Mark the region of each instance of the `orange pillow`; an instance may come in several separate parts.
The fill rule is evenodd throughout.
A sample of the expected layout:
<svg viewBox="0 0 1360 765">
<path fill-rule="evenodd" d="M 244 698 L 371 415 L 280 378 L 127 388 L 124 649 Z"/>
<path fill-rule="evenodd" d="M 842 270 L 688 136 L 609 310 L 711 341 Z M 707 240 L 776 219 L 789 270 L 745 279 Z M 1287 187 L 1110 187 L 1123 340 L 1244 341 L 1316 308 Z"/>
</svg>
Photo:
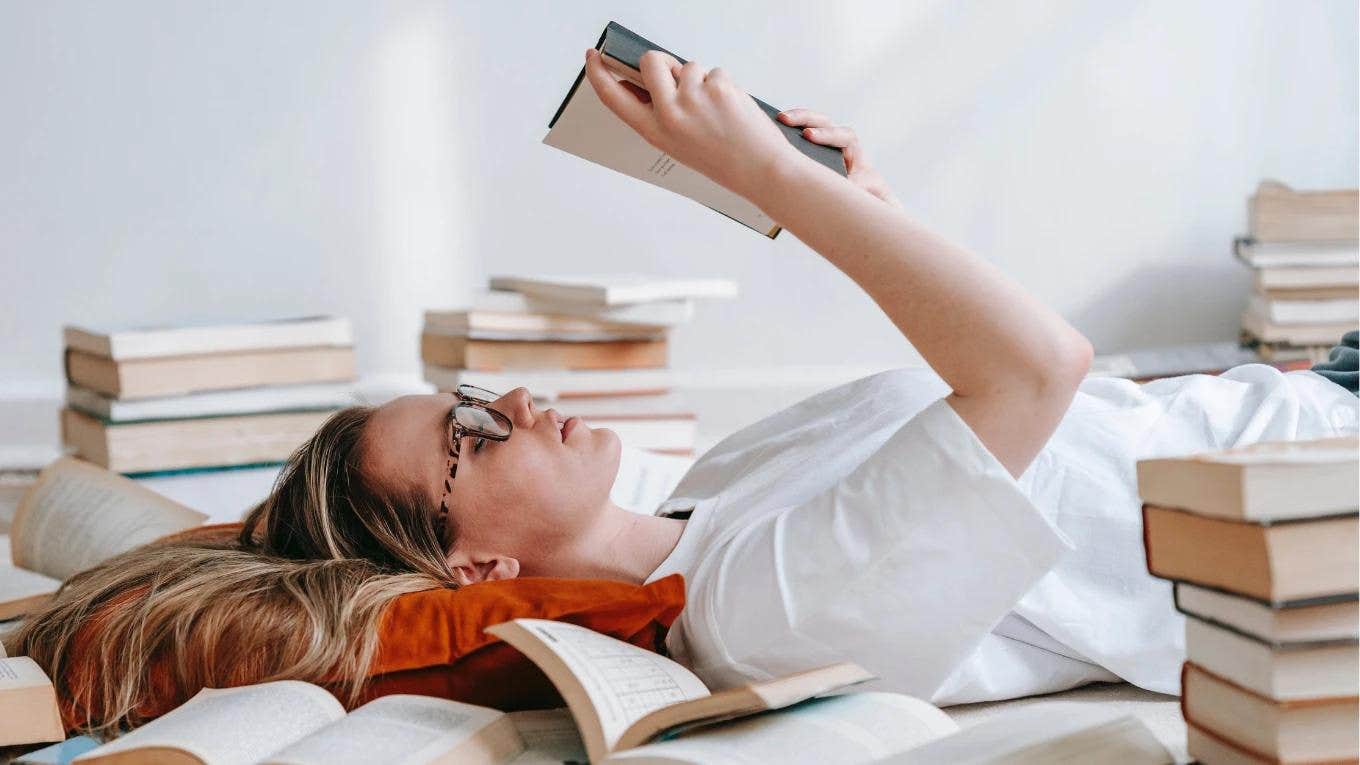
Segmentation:
<svg viewBox="0 0 1360 765">
<path fill-rule="evenodd" d="M 381 618 L 378 650 L 369 670 L 369 682 L 359 703 L 384 695 L 407 693 L 435 696 L 508 710 L 562 706 L 562 699 L 540 669 L 515 649 L 483 631 L 485 627 L 519 617 L 558 620 L 581 625 L 650 650 L 661 650 L 667 629 L 684 607 L 684 584 L 678 574 L 644 585 L 601 580 L 526 578 L 486 582 L 451 590 L 427 590 L 397 597 Z M 100 639 L 100 615 L 110 608 L 137 608 L 145 592 L 130 592 L 107 603 L 78 631 L 68 656 L 66 682 L 78 683 L 98 676 L 98 670 L 82 658 Z M 148 679 L 153 698 L 137 712 L 146 718 L 156 717 L 185 702 L 201 689 L 175 681 L 175 656 L 157 656 Z M 221 524 L 183 532 L 165 539 L 230 537 L 241 528 L 238 524 Z M 63 714 L 68 728 L 75 728 L 100 715 L 63 703 Z M 251 684 L 260 678 L 233 677 L 234 684 Z M 339 695 L 339 684 L 330 689 Z"/>
</svg>

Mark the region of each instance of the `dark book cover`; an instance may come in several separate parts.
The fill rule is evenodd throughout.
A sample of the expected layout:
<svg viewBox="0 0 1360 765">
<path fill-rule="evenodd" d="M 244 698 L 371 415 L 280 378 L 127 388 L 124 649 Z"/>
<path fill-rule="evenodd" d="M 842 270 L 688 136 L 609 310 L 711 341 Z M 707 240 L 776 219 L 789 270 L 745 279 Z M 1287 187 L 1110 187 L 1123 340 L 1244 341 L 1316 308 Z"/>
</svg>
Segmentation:
<svg viewBox="0 0 1360 765">
<path fill-rule="evenodd" d="M 683 64 L 685 59 L 649 41 L 612 20 L 606 27 L 595 47 L 603 53 L 634 69 L 639 69 L 641 56 L 649 50 L 661 51 L 674 57 Z M 786 125 L 776 119 L 781 110 L 753 96 L 753 100 L 770 118 L 790 142 L 803 154 L 843 176 L 848 175 L 841 149 L 819 145 L 802 137 L 802 129 Z M 584 67 L 549 123 L 549 129 L 554 125 L 585 78 Z"/>
</svg>

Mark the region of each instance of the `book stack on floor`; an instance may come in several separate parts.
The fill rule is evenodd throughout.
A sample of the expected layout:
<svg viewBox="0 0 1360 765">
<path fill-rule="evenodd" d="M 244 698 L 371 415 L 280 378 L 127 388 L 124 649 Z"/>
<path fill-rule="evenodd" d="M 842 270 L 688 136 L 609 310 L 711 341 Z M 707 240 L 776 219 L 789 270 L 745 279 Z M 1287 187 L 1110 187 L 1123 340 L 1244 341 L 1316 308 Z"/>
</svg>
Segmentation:
<svg viewBox="0 0 1360 765">
<path fill-rule="evenodd" d="M 1358 654 L 1360 567 L 1357 485 L 1360 480 L 1360 444 L 1354 437 L 1302 442 L 1265 444 L 1185 458 L 1145 460 L 1137 464 L 1148 566 L 1151 574 L 1173 580 L 1177 608 L 1186 616 L 1186 660 L 1182 676 L 1182 708 L 1188 727 L 1190 753 L 1207 765 L 1222 763 L 1288 763 L 1355 762 L 1360 753 L 1360 659 Z"/>
<path fill-rule="evenodd" d="M 337 409 L 354 403 L 355 363 L 349 321 L 333 317 L 310 317 L 262 323 L 108 331 L 71 327 L 65 328 L 65 366 L 68 383 L 67 404 L 61 413 L 62 441 L 82 459 L 124 474 L 138 474 L 280 463 Z"/>
<path fill-rule="evenodd" d="M 660 279 L 636 276 L 593 277 L 492 277 L 488 290 L 467 310 L 426 312 L 420 347 L 426 380 L 444 392 L 466 383 L 499 393 L 526 386 L 542 405 L 556 408 L 564 417 L 579 416 L 588 426 L 613 429 L 625 445 L 666 454 L 692 455 L 697 437 L 697 420 L 683 400 L 673 393 L 668 366 L 670 332 L 691 318 L 695 299 L 734 297 L 737 285 L 722 279 Z"/>
<path fill-rule="evenodd" d="M 1357 190 L 1297 191 L 1274 181 L 1265 181 L 1249 201 L 1250 235 L 1235 241 L 1236 256 L 1254 271 L 1254 289 L 1242 318 L 1244 343 L 1255 347 L 1264 360 L 1325 360 L 1328 351 L 1344 333 L 1360 326 L 1360 302 L 1357 291 L 1360 284 L 1360 213 L 1356 212 L 1360 194 Z"/>
</svg>

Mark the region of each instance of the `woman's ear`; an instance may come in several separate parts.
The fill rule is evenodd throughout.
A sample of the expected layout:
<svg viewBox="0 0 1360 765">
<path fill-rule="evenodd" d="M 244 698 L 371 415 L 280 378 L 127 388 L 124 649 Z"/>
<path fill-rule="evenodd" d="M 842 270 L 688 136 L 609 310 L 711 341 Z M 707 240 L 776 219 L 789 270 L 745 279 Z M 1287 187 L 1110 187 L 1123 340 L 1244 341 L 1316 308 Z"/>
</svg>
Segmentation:
<svg viewBox="0 0 1360 765">
<path fill-rule="evenodd" d="M 459 549 L 448 553 L 447 560 L 457 582 L 461 585 L 468 585 L 480 582 L 510 579 L 517 578 L 521 566 L 516 558 L 502 555 L 467 553 Z"/>
</svg>

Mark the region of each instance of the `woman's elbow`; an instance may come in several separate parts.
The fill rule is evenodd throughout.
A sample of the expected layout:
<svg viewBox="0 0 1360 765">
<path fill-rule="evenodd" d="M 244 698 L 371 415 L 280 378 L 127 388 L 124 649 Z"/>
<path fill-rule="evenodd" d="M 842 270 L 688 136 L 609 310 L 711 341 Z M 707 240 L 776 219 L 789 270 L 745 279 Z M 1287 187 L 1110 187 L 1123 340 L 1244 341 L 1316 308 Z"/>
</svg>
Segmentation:
<svg viewBox="0 0 1360 765">
<path fill-rule="evenodd" d="M 1093 346 L 1087 338 L 1073 328 L 1067 332 L 1055 345 L 1050 362 L 1045 365 L 1047 373 L 1044 386 L 1057 390 L 1067 390 L 1069 396 L 1078 387 L 1089 371 L 1094 355 Z"/>
</svg>

